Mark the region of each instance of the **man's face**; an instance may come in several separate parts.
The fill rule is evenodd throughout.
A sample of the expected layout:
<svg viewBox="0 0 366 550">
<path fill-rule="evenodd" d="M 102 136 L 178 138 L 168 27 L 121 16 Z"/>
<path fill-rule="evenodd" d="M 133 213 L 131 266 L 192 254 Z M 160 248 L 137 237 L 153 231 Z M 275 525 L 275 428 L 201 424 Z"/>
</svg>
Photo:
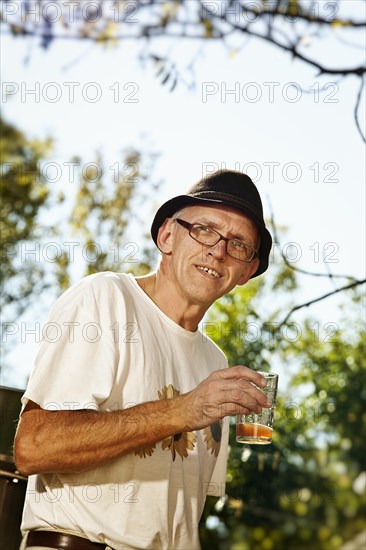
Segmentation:
<svg viewBox="0 0 366 550">
<path fill-rule="evenodd" d="M 188 229 L 184 228 L 171 218 L 165 222 L 159 232 L 159 247 L 164 253 L 169 264 L 169 274 L 178 293 L 192 302 L 207 308 L 217 299 L 231 290 L 237 285 L 243 285 L 258 268 L 259 259 L 255 259 L 248 263 L 237 260 L 226 253 L 226 242 L 222 240 L 215 245 L 210 247 L 201 244 L 190 237 Z M 254 222 L 239 211 L 225 206 L 193 206 L 184 210 L 179 217 L 192 224 L 198 223 L 214 229 L 226 238 L 239 239 L 257 250 L 259 242 L 259 234 Z"/>
</svg>

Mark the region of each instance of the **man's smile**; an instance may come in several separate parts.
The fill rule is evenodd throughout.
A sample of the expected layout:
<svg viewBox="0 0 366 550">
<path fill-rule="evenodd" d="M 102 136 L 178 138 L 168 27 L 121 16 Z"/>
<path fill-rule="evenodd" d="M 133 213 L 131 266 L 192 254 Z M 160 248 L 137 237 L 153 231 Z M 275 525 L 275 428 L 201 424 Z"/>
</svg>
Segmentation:
<svg viewBox="0 0 366 550">
<path fill-rule="evenodd" d="M 197 269 L 206 273 L 211 276 L 215 278 L 219 278 L 221 277 L 219 273 L 213 269 L 206 266 L 202 266 L 196 265 Z"/>
</svg>

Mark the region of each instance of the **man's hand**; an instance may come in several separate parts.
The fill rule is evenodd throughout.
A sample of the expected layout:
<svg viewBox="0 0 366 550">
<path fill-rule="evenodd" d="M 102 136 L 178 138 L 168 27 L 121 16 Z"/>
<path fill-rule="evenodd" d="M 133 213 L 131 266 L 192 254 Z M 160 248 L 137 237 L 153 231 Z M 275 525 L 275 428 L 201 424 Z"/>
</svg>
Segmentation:
<svg viewBox="0 0 366 550">
<path fill-rule="evenodd" d="M 265 379 L 255 371 L 244 366 L 236 366 L 214 372 L 204 380 L 192 391 L 183 395 L 187 421 L 186 431 L 201 429 L 229 415 L 241 414 L 260 413 L 263 407 L 270 407 L 271 403 L 267 399 L 263 392 L 256 387 L 265 387 L 266 383 Z"/>
</svg>

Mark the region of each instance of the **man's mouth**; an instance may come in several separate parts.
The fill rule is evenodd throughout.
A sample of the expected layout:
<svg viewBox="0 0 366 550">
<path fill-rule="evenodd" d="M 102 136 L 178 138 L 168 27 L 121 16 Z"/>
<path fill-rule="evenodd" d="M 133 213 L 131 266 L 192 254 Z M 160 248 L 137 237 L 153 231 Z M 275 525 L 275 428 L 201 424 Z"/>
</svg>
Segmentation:
<svg viewBox="0 0 366 550">
<path fill-rule="evenodd" d="M 210 268 L 203 266 L 196 266 L 197 268 L 198 269 L 216 278 L 218 278 L 220 277 L 219 273 L 218 273 L 214 270 Z"/>
</svg>

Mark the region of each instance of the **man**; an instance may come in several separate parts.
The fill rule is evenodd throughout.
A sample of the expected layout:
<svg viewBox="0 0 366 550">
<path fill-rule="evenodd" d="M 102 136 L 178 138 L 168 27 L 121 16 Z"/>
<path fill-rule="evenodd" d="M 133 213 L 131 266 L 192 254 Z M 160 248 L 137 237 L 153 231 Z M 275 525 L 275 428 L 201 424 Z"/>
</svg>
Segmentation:
<svg viewBox="0 0 366 550">
<path fill-rule="evenodd" d="M 19 471 L 30 476 L 23 518 L 24 548 L 67 548 L 71 550 L 116 549 L 199 549 L 198 524 L 207 495 L 223 496 L 226 471 L 228 424 L 224 419 L 229 415 L 259 412 L 270 404 L 257 386 L 262 387 L 266 384 L 259 374 L 244 366 L 227 367 L 226 358 L 213 342 L 201 333 L 198 326 L 208 308 L 220 297 L 266 270 L 272 240 L 264 224 L 261 200 L 251 178 L 239 172 L 218 171 L 201 180 L 184 195 L 173 198 L 161 206 L 153 220 L 151 234 L 163 257 L 155 273 L 137 278 L 127 274 L 101 273 L 87 277 L 64 293 L 53 308 L 25 395 L 15 442 L 15 458 Z"/>
</svg>

